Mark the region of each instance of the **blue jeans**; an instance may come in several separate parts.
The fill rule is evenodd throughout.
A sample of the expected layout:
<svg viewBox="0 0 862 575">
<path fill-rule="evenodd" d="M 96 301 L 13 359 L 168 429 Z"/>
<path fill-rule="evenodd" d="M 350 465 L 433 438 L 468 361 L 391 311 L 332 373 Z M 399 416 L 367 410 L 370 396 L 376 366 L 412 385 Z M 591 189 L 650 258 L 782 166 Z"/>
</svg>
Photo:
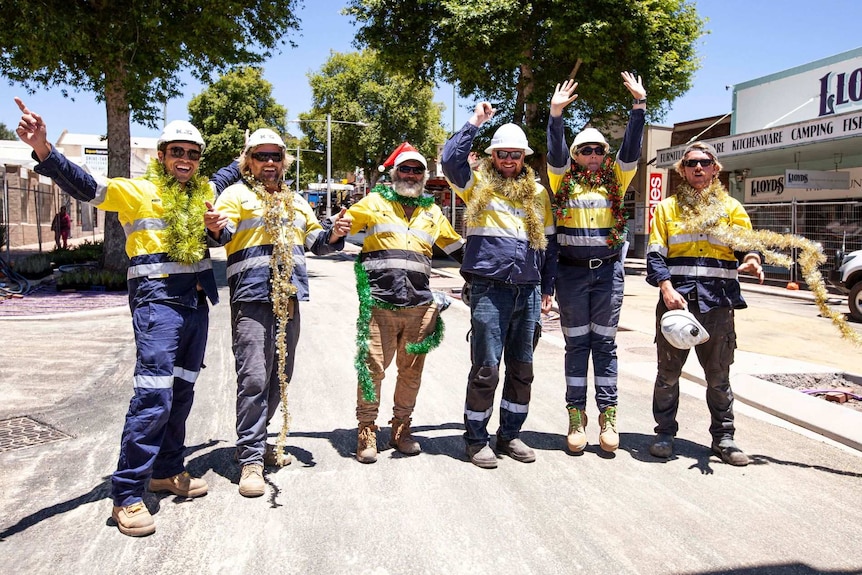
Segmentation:
<svg viewBox="0 0 862 575">
<path fill-rule="evenodd" d="M 142 499 L 146 482 L 151 477 L 159 479 L 173 476 L 184 471 L 186 421 L 193 403 L 195 382 L 202 368 L 207 338 L 209 309 L 206 303 L 201 303 L 197 309 L 150 302 L 134 309 L 132 317 L 137 349 L 134 395 L 130 402 L 123 431 L 117 469 L 112 476 L 112 498 L 115 506 L 128 506 Z"/>
<path fill-rule="evenodd" d="M 618 372 L 616 336 L 624 293 L 624 269 L 622 261 L 602 265 L 596 269 L 560 264 L 555 287 L 556 296 L 561 316 L 561 326 L 565 341 L 565 360 L 566 400 L 567 406 L 584 410 L 587 402 L 587 376 L 590 356 L 592 353 L 593 371 L 595 380 L 596 400 L 599 411 L 603 412 L 606 408 L 617 405 L 617 390 Z"/>
<path fill-rule="evenodd" d="M 505 357 L 506 371 L 500 410 L 500 425 L 497 436 L 506 441 L 516 438 L 527 416 L 533 377 L 533 343 L 541 311 L 540 286 L 528 284 L 507 284 L 476 277 L 472 282 L 470 303 L 471 311 L 471 353 L 472 365 L 468 381 L 464 416 L 466 432 L 464 436 L 467 444 L 483 444 L 489 441 L 487 426 L 493 411 L 494 396 L 499 380 L 499 369 L 501 358 Z"/>
</svg>

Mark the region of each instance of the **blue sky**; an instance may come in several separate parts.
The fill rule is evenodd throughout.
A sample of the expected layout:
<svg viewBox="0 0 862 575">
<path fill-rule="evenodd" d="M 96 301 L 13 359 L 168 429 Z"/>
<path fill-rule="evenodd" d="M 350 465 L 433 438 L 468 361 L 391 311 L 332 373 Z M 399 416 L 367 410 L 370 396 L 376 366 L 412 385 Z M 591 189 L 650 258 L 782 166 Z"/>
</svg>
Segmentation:
<svg viewBox="0 0 862 575">
<path fill-rule="evenodd" d="M 732 91 L 724 88 L 859 47 L 862 43 L 857 37 L 855 24 L 862 16 L 862 2 L 850 0 L 699 0 L 695 3 L 701 16 L 708 19 L 706 27 L 710 32 L 697 42 L 697 51 L 701 59 L 701 68 L 695 76 L 692 89 L 674 103 L 663 124 L 667 125 L 725 113 L 731 110 Z M 264 65 L 265 78 L 272 83 L 276 100 L 287 107 L 290 119 L 311 108 L 311 93 L 307 80 L 307 73 L 318 71 L 331 52 L 349 52 L 355 49 L 351 44 L 355 29 L 350 19 L 340 15 L 344 0 L 307 0 L 301 14 L 301 32 L 293 37 L 298 48 L 287 47 Z M 105 109 L 88 93 L 74 93 L 75 101 L 63 98 L 59 89 L 47 90 L 29 96 L 21 86 L 9 86 L 7 81 L 0 79 L 0 121 L 10 128 L 17 126 L 19 112 L 11 98 L 17 95 L 22 97 L 32 110 L 42 114 L 48 126 L 50 139 L 55 140 L 63 129 L 76 133 L 106 133 Z M 168 119 L 187 119 L 187 101 L 204 88 L 199 84 L 189 80 L 184 98 L 168 102 Z M 453 123 L 452 86 L 442 85 L 437 91 L 435 100 L 445 103 L 444 124 L 450 131 Z M 473 102 L 459 101 L 455 108 L 455 129 L 468 119 Z M 133 124 L 131 133 L 136 136 L 157 136 L 159 131 Z"/>
</svg>

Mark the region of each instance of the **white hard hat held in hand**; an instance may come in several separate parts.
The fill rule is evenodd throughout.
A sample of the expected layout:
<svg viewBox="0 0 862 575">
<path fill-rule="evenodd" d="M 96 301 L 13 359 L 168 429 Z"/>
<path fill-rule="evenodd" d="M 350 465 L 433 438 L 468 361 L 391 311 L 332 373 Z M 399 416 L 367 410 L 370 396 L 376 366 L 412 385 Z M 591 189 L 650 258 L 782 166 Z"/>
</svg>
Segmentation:
<svg viewBox="0 0 862 575">
<path fill-rule="evenodd" d="M 670 310 L 663 314 L 660 323 L 662 334 L 671 345 L 679 349 L 686 350 L 709 340 L 709 335 L 707 331 L 691 313 L 685 310 Z"/>
</svg>

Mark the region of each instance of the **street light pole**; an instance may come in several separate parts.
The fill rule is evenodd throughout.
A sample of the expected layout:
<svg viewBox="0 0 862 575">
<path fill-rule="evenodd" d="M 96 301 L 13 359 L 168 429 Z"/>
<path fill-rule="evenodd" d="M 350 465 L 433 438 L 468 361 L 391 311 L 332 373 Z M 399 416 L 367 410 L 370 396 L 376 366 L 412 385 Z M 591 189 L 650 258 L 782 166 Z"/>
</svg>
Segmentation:
<svg viewBox="0 0 862 575">
<path fill-rule="evenodd" d="M 331 133 L 331 114 L 326 114 L 326 126 L 327 142 L 326 146 L 327 160 L 327 181 L 326 209 L 325 214 L 328 219 L 331 215 L 331 194 L 332 189 L 331 182 Z"/>
</svg>

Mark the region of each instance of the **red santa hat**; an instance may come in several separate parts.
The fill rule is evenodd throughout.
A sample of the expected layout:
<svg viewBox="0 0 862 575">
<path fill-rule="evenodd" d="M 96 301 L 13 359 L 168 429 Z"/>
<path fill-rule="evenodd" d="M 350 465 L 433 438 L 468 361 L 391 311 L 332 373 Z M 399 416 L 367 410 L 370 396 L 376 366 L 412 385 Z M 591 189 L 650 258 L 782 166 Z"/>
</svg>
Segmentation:
<svg viewBox="0 0 862 575">
<path fill-rule="evenodd" d="M 388 169 L 398 166 L 408 160 L 414 160 L 420 162 L 427 170 L 427 163 L 425 158 L 408 142 L 403 142 L 393 151 L 384 163 L 378 167 L 380 172 L 384 172 Z"/>
</svg>

